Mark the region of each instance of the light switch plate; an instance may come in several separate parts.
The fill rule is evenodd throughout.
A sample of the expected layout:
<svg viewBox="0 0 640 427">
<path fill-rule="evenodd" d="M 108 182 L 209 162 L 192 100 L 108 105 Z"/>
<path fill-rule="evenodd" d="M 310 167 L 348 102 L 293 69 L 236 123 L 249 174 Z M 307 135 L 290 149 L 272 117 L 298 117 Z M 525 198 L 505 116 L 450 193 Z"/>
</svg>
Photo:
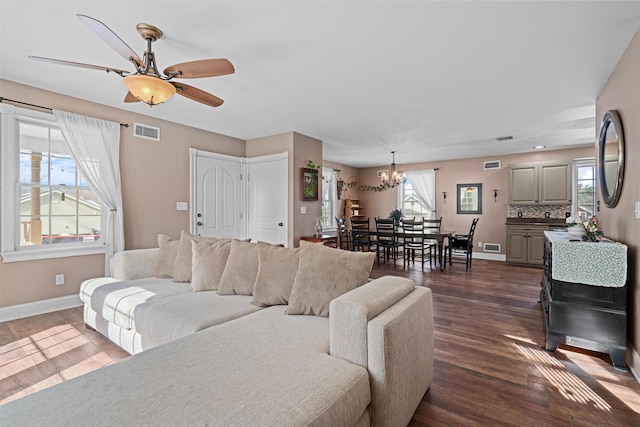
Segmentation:
<svg viewBox="0 0 640 427">
<path fill-rule="evenodd" d="M 306 206 L 301 206 L 301 214 L 304 215 L 306 214 Z"/>
<path fill-rule="evenodd" d="M 635 204 L 635 217 L 636 219 L 640 219 L 640 201 L 636 201 Z"/>
<path fill-rule="evenodd" d="M 176 210 L 179 211 L 187 211 L 188 209 L 188 202 L 176 202 Z"/>
</svg>

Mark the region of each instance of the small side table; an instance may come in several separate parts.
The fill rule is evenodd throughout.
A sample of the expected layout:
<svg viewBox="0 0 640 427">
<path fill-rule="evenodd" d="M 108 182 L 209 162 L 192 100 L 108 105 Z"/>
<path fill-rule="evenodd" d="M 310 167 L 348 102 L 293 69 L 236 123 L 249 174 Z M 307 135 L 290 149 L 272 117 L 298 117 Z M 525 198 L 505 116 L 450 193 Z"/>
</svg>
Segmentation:
<svg viewBox="0 0 640 427">
<path fill-rule="evenodd" d="M 337 248 L 337 235 L 331 233 L 323 234 L 319 238 L 313 235 L 309 236 L 304 236 L 300 237 L 300 240 L 324 244 L 326 246 Z"/>
</svg>

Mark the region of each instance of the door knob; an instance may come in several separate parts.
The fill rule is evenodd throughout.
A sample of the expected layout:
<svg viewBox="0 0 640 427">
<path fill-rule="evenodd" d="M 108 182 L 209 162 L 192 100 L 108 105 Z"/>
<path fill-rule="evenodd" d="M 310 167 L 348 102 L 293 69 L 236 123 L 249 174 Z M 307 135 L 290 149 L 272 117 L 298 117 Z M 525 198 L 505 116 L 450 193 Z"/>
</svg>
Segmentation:
<svg viewBox="0 0 640 427">
<path fill-rule="evenodd" d="M 200 214 L 199 212 L 197 215 L 198 218 L 201 218 L 202 216 L 201 212 Z"/>
<path fill-rule="evenodd" d="M 197 226 L 201 226 L 204 224 L 202 222 L 198 221 L 197 224 Z"/>
<path fill-rule="evenodd" d="M 278 223 L 278 226 L 282 227 L 283 226 L 283 222 L 279 222 L 281 223 Z"/>
</svg>

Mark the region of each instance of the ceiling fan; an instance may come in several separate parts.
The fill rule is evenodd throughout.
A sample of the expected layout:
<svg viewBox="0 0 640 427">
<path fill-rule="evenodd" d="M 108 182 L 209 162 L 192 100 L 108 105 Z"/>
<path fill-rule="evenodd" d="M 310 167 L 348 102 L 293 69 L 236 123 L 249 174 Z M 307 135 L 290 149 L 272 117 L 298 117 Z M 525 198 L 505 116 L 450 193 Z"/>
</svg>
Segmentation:
<svg viewBox="0 0 640 427">
<path fill-rule="evenodd" d="M 173 95 L 177 93 L 190 99 L 212 107 L 219 107 L 224 101 L 216 96 L 181 82 L 171 81 L 179 78 L 184 79 L 210 77 L 231 74 L 235 71 L 231 62 L 224 58 L 199 60 L 177 64 L 170 66 L 160 73 L 157 67 L 154 53 L 151 44 L 161 38 L 163 34 L 161 30 L 152 25 L 141 23 L 136 25 L 137 31 L 147 43 L 147 48 L 142 59 L 118 36 L 103 23 L 86 15 L 78 14 L 78 18 L 103 40 L 117 52 L 134 65 L 135 73 L 115 68 L 36 56 L 28 56 L 35 60 L 59 64 L 113 72 L 121 76 L 125 85 L 129 89 L 123 101 L 129 103 L 142 101 L 151 106 L 163 103 Z"/>
</svg>

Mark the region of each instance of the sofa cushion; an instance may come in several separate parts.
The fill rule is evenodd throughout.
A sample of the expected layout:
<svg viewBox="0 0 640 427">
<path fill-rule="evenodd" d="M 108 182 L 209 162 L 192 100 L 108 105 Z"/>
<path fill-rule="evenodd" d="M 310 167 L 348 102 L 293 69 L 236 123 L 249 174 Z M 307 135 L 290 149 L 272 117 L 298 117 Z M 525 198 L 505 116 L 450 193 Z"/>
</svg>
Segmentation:
<svg viewBox="0 0 640 427">
<path fill-rule="evenodd" d="M 3 425 L 78 425 L 89 424 L 93 426 L 143 425 L 278 426 L 353 426 L 363 416 L 371 399 L 368 373 L 365 369 L 328 354 L 329 319 L 313 316 L 283 316 L 284 306 L 267 308 L 246 316 L 151 349 L 103 368 L 1 406 Z M 80 395 L 83 404 L 77 404 Z"/>
<path fill-rule="evenodd" d="M 161 278 L 171 278 L 174 270 L 176 257 L 177 256 L 180 240 L 175 240 L 165 234 L 158 234 L 158 242 L 159 250 L 155 265 L 154 266 L 154 276 Z"/>
<path fill-rule="evenodd" d="M 218 293 L 222 295 L 252 295 L 254 286 L 258 272 L 258 249 L 257 244 L 234 239 L 231 242 L 229 255 L 221 278 Z"/>
<path fill-rule="evenodd" d="M 287 304 L 292 290 L 298 268 L 300 248 L 289 248 L 278 245 L 272 245 L 262 242 L 257 242 L 259 265 L 254 287 L 252 303 L 258 306 L 266 306 Z"/>
<path fill-rule="evenodd" d="M 150 339 L 156 343 L 163 344 L 191 334 L 206 328 L 220 324 L 259 310 L 260 308 L 250 304 L 251 296 L 239 296 L 231 298 L 219 295 L 216 291 L 183 294 L 144 303 L 136 307 L 133 315 L 134 323 L 133 327 L 143 336 Z"/>
<path fill-rule="evenodd" d="M 341 295 L 366 283 L 375 259 L 375 252 L 353 252 L 332 248 L 316 243 L 301 241 L 301 251 L 299 265 L 287 310 L 287 314 L 310 314 L 328 317 L 330 302 Z"/>
<path fill-rule="evenodd" d="M 144 278 L 130 281 L 120 281 L 104 284 L 93 290 L 90 303 L 92 310 L 109 322 L 113 323 L 125 329 L 131 329 L 133 322 L 133 312 L 137 305 L 145 302 L 191 292 L 189 284 L 172 284 L 171 279 L 151 278 Z"/>
<path fill-rule="evenodd" d="M 100 277 L 98 278 L 88 279 L 82 282 L 80 286 L 79 296 L 82 302 L 89 303 L 91 300 L 93 292 L 98 288 L 106 284 L 121 281 L 111 277 Z"/>
<path fill-rule="evenodd" d="M 190 282 L 192 274 L 192 240 L 203 242 L 205 241 L 212 243 L 218 241 L 224 241 L 231 242 L 230 238 L 221 239 L 210 237 L 194 236 L 183 230 L 181 233 L 180 241 L 176 257 L 174 269 L 172 273 L 173 282 Z"/>
<path fill-rule="evenodd" d="M 221 278 L 226 265 L 230 250 L 231 240 L 216 240 L 212 241 L 206 240 L 194 240 L 192 242 L 192 268 L 191 289 L 196 292 L 201 291 L 205 291 L 218 290 Z"/>
</svg>

